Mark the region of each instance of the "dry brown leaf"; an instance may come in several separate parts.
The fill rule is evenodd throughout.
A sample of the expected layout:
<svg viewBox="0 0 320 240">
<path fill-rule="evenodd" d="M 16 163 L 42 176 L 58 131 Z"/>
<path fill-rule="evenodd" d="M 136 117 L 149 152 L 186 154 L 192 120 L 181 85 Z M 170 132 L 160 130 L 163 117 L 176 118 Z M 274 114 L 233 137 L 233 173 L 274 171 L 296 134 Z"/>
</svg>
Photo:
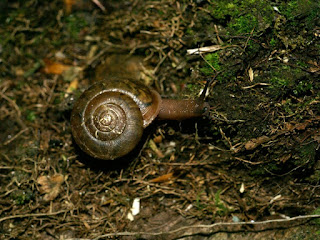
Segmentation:
<svg viewBox="0 0 320 240">
<path fill-rule="evenodd" d="M 308 126 L 310 123 L 310 121 L 305 121 L 305 122 L 297 124 L 295 127 L 297 130 L 305 130 Z"/>
<path fill-rule="evenodd" d="M 153 23 L 153 27 L 156 28 L 160 28 L 164 26 L 164 25 L 161 21 L 157 20 L 154 20 Z"/>
<path fill-rule="evenodd" d="M 289 131 L 295 130 L 293 129 L 295 128 L 294 124 L 286 122 L 284 125 L 285 125 L 285 129 Z"/>
<path fill-rule="evenodd" d="M 311 73 L 315 73 L 319 71 L 320 71 L 320 68 L 316 67 L 310 67 L 309 70 Z"/>
<path fill-rule="evenodd" d="M 22 76 L 26 73 L 25 72 L 23 69 L 19 68 L 15 68 L 14 71 L 16 76 Z"/>
<path fill-rule="evenodd" d="M 155 183 L 167 182 L 167 181 L 171 180 L 174 174 L 175 173 L 171 172 L 170 173 L 163 175 L 159 177 L 155 178 L 151 180 L 150 181 L 150 182 Z"/>
<path fill-rule="evenodd" d="M 90 230 L 91 228 L 89 224 L 87 222 L 83 221 L 83 223 L 86 228 L 86 229 Z"/>
<path fill-rule="evenodd" d="M 37 182 L 40 186 L 41 185 L 39 190 L 40 190 L 41 193 L 45 193 L 44 198 L 45 201 L 50 201 L 56 198 L 60 192 L 61 190 L 61 186 L 64 181 L 64 176 L 60 174 L 57 174 L 50 177 L 51 176 L 42 176 L 38 177 Z"/>
<path fill-rule="evenodd" d="M 287 155 L 282 156 L 280 159 L 281 162 L 284 163 L 291 158 L 291 154 L 287 154 Z"/>
<path fill-rule="evenodd" d="M 245 149 L 248 150 L 252 150 L 259 146 L 260 145 L 264 143 L 269 141 L 270 139 L 269 137 L 265 136 L 260 136 L 262 137 L 255 138 L 248 141 L 245 145 Z"/>
<path fill-rule="evenodd" d="M 72 7 L 76 2 L 76 0 L 64 0 L 65 9 L 67 14 L 70 14 L 72 9 Z"/>
<path fill-rule="evenodd" d="M 251 82 L 253 81 L 254 77 L 254 73 L 252 68 L 250 67 L 248 71 L 249 78 Z"/>
<path fill-rule="evenodd" d="M 40 149 L 44 152 L 46 152 L 49 148 L 49 143 L 51 136 L 51 131 L 47 130 L 43 130 L 41 133 L 40 138 Z"/>
<path fill-rule="evenodd" d="M 75 78 L 75 79 L 71 81 L 66 91 L 66 93 L 71 93 L 78 88 L 78 82 L 79 84 L 78 78 Z"/>
<path fill-rule="evenodd" d="M 43 69 L 41 70 L 45 73 L 50 74 L 57 74 L 59 75 L 63 73 L 63 72 L 71 67 L 70 65 L 66 65 L 56 62 L 53 61 L 49 59 L 45 59 L 43 60 L 45 64 L 45 65 Z"/>
<path fill-rule="evenodd" d="M 285 126 L 288 131 L 297 130 L 305 130 L 312 122 L 312 120 L 306 120 L 305 122 L 299 123 L 286 123 Z"/>
<path fill-rule="evenodd" d="M 314 66 L 309 68 L 309 72 L 314 73 L 319 72 L 320 70 L 320 64 L 319 64 L 315 61 L 310 60 L 309 62 L 308 60 L 308 63 L 314 65 Z"/>
<path fill-rule="evenodd" d="M 313 136 L 312 135 L 313 140 L 317 142 L 318 143 L 320 143 L 320 134 L 319 133 L 317 134 Z"/>
<path fill-rule="evenodd" d="M 154 143 L 161 143 L 163 139 L 161 135 L 157 135 L 159 136 L 155 136 L 153 139 Z"/>
<path fill-rule="evenodd" d="M 150 140 L 149 143 L 150 148 L 156 153 L 159 158 L 163 158 L 164 156 L 161 150 L 159 149 L 158 148 L 156 144 L 153 140 Z"/>
</svg>

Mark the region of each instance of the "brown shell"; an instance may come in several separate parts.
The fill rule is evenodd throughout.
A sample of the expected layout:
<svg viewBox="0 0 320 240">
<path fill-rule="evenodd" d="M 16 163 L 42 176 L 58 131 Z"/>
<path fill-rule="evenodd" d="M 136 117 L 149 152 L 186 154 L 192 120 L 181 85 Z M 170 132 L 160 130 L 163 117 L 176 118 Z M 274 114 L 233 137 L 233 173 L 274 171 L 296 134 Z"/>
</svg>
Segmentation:
<svg viewBox="0 0 320 240">
<path fill-rule="evenodd" d="M 111 160 L 121 157 L 132 151 L 141 138 L 144 128 L 150 124 L 157 115 L 159 111 L 161 99 L 158 93 L 141 84 L 125 79 L 109 79 L 94 84 L 90 87 L 82 94 L 72 110 L 71 119 L 72 134 L 76 142 L 84 152 L 96 158 Z"/>
</svg>

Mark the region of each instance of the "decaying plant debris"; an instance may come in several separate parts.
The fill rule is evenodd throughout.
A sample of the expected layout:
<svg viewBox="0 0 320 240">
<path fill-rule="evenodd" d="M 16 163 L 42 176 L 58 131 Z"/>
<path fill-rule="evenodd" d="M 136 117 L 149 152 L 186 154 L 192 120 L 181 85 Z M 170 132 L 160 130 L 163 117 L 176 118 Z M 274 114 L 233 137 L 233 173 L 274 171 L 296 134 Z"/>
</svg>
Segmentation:
<svg viewBox="0 0 320 240">
<path fill-rule="evenodd" d="M 306 0 L 202 1 L 140 1 L 66 0 L 44 1 L 28 0 L 24 1 L 3 1 L 0 5 L 0 194 L 0 238 L 7 239 L 155 239 L 173 239 L 190 236 L 187 239 L 223 239 L 225 233 L 232 233 L 228 239 L 248 239 L 254 235 L 260 239 L 315 239 L 319 237 L 319 218 L 320 181 L 319 148 L 320 139 L 319 124 L 320 23 L 318 2 Z M 135 154 L 120 162 L 106 162 L 90 159 L 74 145 L 71 135 L 69 117 L 74 101 L 87 86 L 104 73 L 104 69 L 118 69 L 127 57 L 134 60 L 128 65 L 145 84 L 152 85 L 164 96 L 176 98 L 196 98 L 208 80 L 212 80 L 207 99 L 211 106 L 210 113 L 206 118 L 179 122 L 158 121 L 149 128 Z"/>
</svg>

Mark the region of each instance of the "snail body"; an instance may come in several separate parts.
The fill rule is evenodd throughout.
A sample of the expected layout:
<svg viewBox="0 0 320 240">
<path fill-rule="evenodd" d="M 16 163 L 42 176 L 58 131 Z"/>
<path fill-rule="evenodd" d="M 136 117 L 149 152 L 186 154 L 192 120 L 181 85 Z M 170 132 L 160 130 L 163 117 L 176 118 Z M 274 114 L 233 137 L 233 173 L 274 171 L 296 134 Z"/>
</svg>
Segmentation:
<svg viewBox="0 0 320 240">
<path fill-rule="evenodd" d="M 71 114 L 71 127 L 73 136 L 75 141 L 83 151 L 92 157 L 107 160 L 113 160 L 117 158 L 122 157 L 131 152 L 141 139 L 144 129 L 157 117 L 161 119 L 172 119 L 181 120 L 187 118 L 201 116 L 208 104 L 201 100 L 184 100 L 162 99 L 158 92 L 138 82 L 133 81 L 126 79 L 113 78 L 98 82 L 92 85 L 83 93 L 75 104 Z"/>
</svg>

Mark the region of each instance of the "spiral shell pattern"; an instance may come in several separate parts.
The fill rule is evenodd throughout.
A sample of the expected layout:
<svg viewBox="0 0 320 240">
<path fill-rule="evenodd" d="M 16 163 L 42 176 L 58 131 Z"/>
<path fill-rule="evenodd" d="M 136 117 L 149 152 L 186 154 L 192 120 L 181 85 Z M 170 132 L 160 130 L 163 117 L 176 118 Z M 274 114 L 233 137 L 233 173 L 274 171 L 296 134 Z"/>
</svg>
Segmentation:
<svg viewBox="0 0 320 240">
<path fill-rule="evenodd" d="M 105 81 L 94 84 L 84 92 L 74 106 L 71 116 L 71 127 L 73 136 L 75 141 L 83 151 L 95 158 L 111 160 L 121 157 L 129 153 L 135 147 L 142 137 L 143 129 L 155 118 L 159 111 L 158 106 L 154 107 L 154 103 L 158 104 L 159 100 L 157 95 L 144 86 L 130 81 L 105 80 Z M 155 116 L 151 115 L 154 111 Z"/>
</svg>

